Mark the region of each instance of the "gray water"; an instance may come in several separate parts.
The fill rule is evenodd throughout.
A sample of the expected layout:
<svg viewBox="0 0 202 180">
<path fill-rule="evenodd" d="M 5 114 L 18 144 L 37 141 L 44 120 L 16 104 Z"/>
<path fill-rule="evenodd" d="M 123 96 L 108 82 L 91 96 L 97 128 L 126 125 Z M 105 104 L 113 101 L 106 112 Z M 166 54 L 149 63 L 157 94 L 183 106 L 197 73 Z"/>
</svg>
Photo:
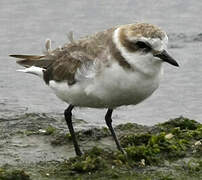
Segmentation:
<svg viewBox="0 0 202 180">
<path fill-rule="evenodd" d="M 22 0 L 1 0 L 0 3 L 0 117 L 14 116 L 25 113 L 34 112 L 39 113 L 62 114 L 67 105 L 59 100 L 55 96 L 38 77 L 17 72 L 15 70 L 20 68 L 8 54 L 40 54 L 44 49 L 44 43 L 46 38 L 52 39 L 54 47 L 64 44 L 67 40 L 66 33 L 72 30 L 77 38 L 108 28 L 115 25 L 131 23 L 140 21 L 149 22 L 161 26 L 168 34 L 170 39 L 169 49 L 170 53 L 180 63 L 180 68 L 176 68 L 165 63 L 165 74 L 159 89 L 148 99 L 142 103 L 136 106 L 130 106 L 118 108 L 113 115 L 115 124 L 126 122 L 133 122 L 150 125 L 183 115 L 202 122 L 202 82 L 202 1 L 198 0 L 176 0 L 170 1 L 148 0 L 96 0 L 62 0 L 58 1 L 52 0 L 36 0 L 32 1 Z M 80 118 L 92 124 L 100 125 L 104 125 L 104 115 L 106 110 L 90 109 L 86 108 L 82 109 L 77 108 L 74 112 L 76 118 Z"/>
</svg>

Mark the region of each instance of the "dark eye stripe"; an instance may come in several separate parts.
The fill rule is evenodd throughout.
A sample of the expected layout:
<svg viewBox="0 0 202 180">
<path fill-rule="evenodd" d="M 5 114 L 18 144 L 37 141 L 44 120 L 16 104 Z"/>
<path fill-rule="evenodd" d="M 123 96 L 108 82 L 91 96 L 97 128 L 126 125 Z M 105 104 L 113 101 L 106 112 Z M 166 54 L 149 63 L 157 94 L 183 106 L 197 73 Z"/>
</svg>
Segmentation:
<svg viewBox="0 0 202 180">
<path fill-rule="evenodd" d="M 144 48 L 151 49 L 151 46 L 150 45 L 146 43 L 141 41 L 137 41 L 135 44 L 137 47 L 143 49 Z"/>
<path fill-rule="evenodd" d="M 141 51 L 146 53 L 151 51 L 152 49 L 151 45 L 150 44 L 146 42 L 140 41 L 133 42 L 128 40 L 125 40 L 121 43 L 123 43 L 126 48 L 127 46 L 127 49 L 131 52 L 137 51 Z"/>
</svg>

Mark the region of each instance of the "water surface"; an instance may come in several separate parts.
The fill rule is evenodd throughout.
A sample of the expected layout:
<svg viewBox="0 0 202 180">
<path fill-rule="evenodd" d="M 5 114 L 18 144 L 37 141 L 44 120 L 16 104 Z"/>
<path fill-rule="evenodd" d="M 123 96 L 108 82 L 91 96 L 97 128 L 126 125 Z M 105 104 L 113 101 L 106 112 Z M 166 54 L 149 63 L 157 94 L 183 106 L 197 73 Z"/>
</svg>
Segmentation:
<svg viewBox="0 0 202 180">
<path fill-rule="evenodd" d="M 150 125 L 160 122 L 182 115 L 195 119 L 202 122 L 202 113 L 201 109 L 202 105 L 202 67 L 202 25 L 201 21 L 202 17 L 202 1 L 196 1 L 180 0 L 172 1 L 144 0 L 140 1 L 136 0 L 128 0 L 124 1 L 118 0 L 105 0 L 99 1 L 89 0 L 67 1 L 63 0 L 59 1 L 39 0 L 32 1 L 20 0 L 1 0 L 0 3 L 0 100 L 0 117 L 13 116 L 27 112 L 48 113 L 54 114 L 63 112 L 67 105 L 59 100 L 55 96 L 38 77 L 26 74 L 15 72 L 20 67 L 7 55 L 16 53 L 29 54 L 36 54 L 41 53 L 44 49 L 44 43 L 46 38 L 53 39 L 53 47 L 63 44 L 67 41 L 66 33 L 72 29 L 75 33 L 76 38 L 102 30 L 118 24 L 123 24 L 141 21 L 153 23 L 159 25 L 168 33 L 170 40 L 169 50 L 172 55 L 180 63 L 180 68 L 176 68 L 165 63 L 165 75 L 158 90 L 148 99 L 139 105 L 118 108 L 114 113 L 114 123 L 133 122 Z M 104 115 L 106 110 L 90 109 L 78 109 L 74 111 L 75 116 L 97 125 L 104 125 Z"/>
</svg>

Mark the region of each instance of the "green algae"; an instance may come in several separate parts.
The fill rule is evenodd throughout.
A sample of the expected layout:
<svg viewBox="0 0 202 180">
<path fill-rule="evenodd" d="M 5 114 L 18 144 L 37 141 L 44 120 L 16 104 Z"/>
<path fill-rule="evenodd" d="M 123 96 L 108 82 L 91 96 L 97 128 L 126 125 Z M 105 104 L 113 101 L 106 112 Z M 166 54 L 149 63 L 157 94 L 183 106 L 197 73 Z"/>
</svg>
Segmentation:
<svg viewBox="0 0 202 180">
<path fill-rule="evenodd" d="M 78 140 L 81 141 L 97 141 L 103 138 L 111 136 L 110 135 L 109 130 L 106 128 L 104 127 L 100 129 L 96 128 L 94 128 L 83 130 L 81 130 L 75 133 Z M 72 143 L 72 139 L 70 133 L 68 133 L 62 134 L 57 132 L 59 131 L 55 131 L 58 133 L 54 133 L 53 139 L 51 140 L 51 144 L 54 145 L 61 145 L 68 144 Z"/>
<path fill-rule="evenodd" d="M 100 140 L 102 138 L 106 137 L 110 135 L 108 128 L 104 127 L 100 129 L 98 128 L 93 128 L 85 130 L 82 130 L 76 133 L 77 138 L 82 141 L 85 141 L 86 139 L 89 140 Z"/>
<path fill-rule="evenodd" d="M 137 128 L 137 125 L 133 123 L 127 123 L 125 124 L 121 124 L 116 126 L 116 129 L 119 129 L 123 131 L 126 130 L 131 130 L 135 128 L 136 126 Z"/>
<path fill-rule="evenodd" d="M 53 135 L 55 132 L 56 134 L 57 128 L 54 127 L 50 125 L 48 125 L 48 127 L 44 129 L 40 129 L 40 128 L 36 130 L 37 129 L 32 130 L 18 131 L 18 134 L 27 135 L 25 136 L 38 135 Z"/>
<path fill-rule="evenodd" d="M 37 172 L 42 179 L 125 179 L 131 180 L 134 179 L 162 180 L 179 179 L 202 179 L 202 124 L 195 121 L 180 117 L 152 127 L 148 127 L 130 123 L 119 125 L 115 128 L 119 137 L 121 145 L 124 149 L 125 155 L 112 148 L 94 147 L 85 151 L 81 157 L 76 157 L 70 158 L 62 162 L 45 162 L 37 165 L 37 169 L 41 169 Z M 80 142 L 85 141 L 97 141 L 107 137 L 111 138 L 107 128 L 97 129 L 99 128 L 93 128 L 88 130 L 83 130 L 76 133 Z M 70 133 L 60 134 L 54 128 L 50 127 L 50 132 L 46 135 L 51 135 L 53 138 L 60 137 L 56 144 L 51 141 L 54 145 L 60 145 L 64 143 L 71 143 L 71 138 Z M 1 170 L 0 172 L 0 180 L 1 180 Z M 25 172 L 29 172 L 28 168 Z M 111 143 L 115 143 L 112 140 Z"/>
<path fill-rule="evenodd" d="M 50 135 L 55 133 L 56 132 L 56 128 L 50 125 L 45 129 L 44 135 L 45 134 L 46 135 Z"/>
<path fill-rule="evenodd" d="M 2 169 L 1 167 L 0 172 L 0 180 L 30 180 L 30 176 L 29 175 L 24 172 L 26 171 L 20 170 L 10 170 Z"/>
<path fill-rule="evenodd" d="M 122 136 L 120 140 L 123 147 L 126 153 L 125 156 L 117 151 L 110 151 L 99 150 L 100 154 L 96 154 L 96 158 L 100 159 L 102 165 L 101 170 L 104 167 L 120 167 L 129 169 L 135 167 L 158 166 L 163 164 L 167 161 L 171 163 L 183 158 L 188 157 L 195 157 L 201 155 L 201 144 L 195 145 L 195 142 L 202 139 L 201 132 L 201 124 L 193 120 L 190 120 L 186 118 L 181 117 L 158 125 L 153 129 L 158 129 L 158 131 L 148 131 L 147 133 L 137 134 L 126 134 Z M 89 154 L 85 154 L 82 156 L 83 160 L 79 158 L 77 162 L 74 158 L 75 163 L 76 161 L 76 167 L 74 163 L 72 168 L 71 163 L 69 165 L 74 171 L 83 172 L 87 172 L 83 170 L 89 170 L 87 163 L 92 164 L 97 161 L 92 154 L 93 150 L 91 150 Z M 122 131 L 128 131 L 128 127 L 130 129 L 136 127 L 131 124 L 127 124 L 126 126 L 120 124 L 119 126 Z M 196 169 L 201 169 L 200 162 L 199 165 Z M 93 165 L 97 169 L 99 169 L 99 166 Z"/>
<path fill-rule="evenodd" d="M 163 128 L 165 131 L 166 129 L 169 130 L 173 128 L 178 127 L 182 130 L 184 129 L 189 130 L 193 130 L 197 129 L 200 125 L 201 124 L 197 122 L 197 121 L 186 118 L 182 116 L 181 117 L 173 119 L 171 119 L 171 120 L 164 123 L 159 124 L 158 126 Z"/>
<path fill-rule="evenodd" d="M 140 134 L 127 134 L 121 137 L 120 140 L 122 147 L 133 146 L 141 145 L 144 144 L 148 143 L 148 142 L 152 135 L 149 133 L 144 133 Z"/>
<path fill-rule="evenodd" d="M 201 124 L 193 120 L 190 120 L 186 118 L 180 117 L 158 125 L 153 129 L 160 127 L 159 132 L 154 133 L 150 132 L 141 134 L 127 134 L 121 138 L 121 143 L 130 159 L 134 161 L 139 161 L 142 159 L 144 159 L 148 165 L 159 163 L 161 163 L 165 160 L 176 160 L 184 157 L 189 154 L 195 154 L 197 157 L 201 152 L 201 145 L 195 147 L 195 142 L 202 139 Z M 166 138 L 168 134 L 172 138 Z"/>
<path fill-rule="evenodd" d="M 103 149 L 95 147 L 93 148 L 87 152 L 82 156 L 80 157 L 70 158 L 68 162 L 67 160 L 67 164 L 70 170 L 75 171 L 79 173 L 91 172 L 94 171 L 102 169 L 106 167 L 106 161 L 104 157 L 106 157 L 105 153 L 104 153 Z"/>
<path fill-rule="evenodd" d="M 182 165 L 175 166 L 179 171 L 183 171 L 186 176 L 192 172 L 193 177 L 194 176 L 199 173 L 200 177 L 202 175 L 201 156 L 199 157 L 201 150 L 202 145 L 199 143 L 202 138 L 201 135 L 201 124 L 193 120 L 184 119 L 182 117 L 163 123 L 156 126 L 144 133 L 138 134 L 133 133 L 129 133 L 128 128 L 131 129 L 138 127 L 131 124 L 127 124 L 124 128 L 124 125 L 119 125 L 119 127 L 122 131 L 126 131 L 127 133 L 123 135 L 120 139 L 121 144 L 123 147 L 126 153 L 122 154 L 118 151 L 108 150 L 95 147 L 86 152 L 80 157 L 75 157 L 67 160 L 67 171 L 71 174 L 80 174 L 85 175 L 94 173 L 95 174 L 105 172 L 105 176 L 109 178 L 120 178 L 125 172 L 132 172 L 131 178 L 136 176 L 140 178 L 140 174 L 136 173 L 141 169 L 141 171 L 146 171 L 143 178 L 154 179 L 149 177 L 147 173 L 146 169 L 150 167 L 155 167 L 155 169 L 169 163 L 170 164 L 175 163 L 179 160 L 184 158 L 188 158 L 195 163 L 182 163 Z M 159 179 L 173 179 L 174 177 L 172 173 L 157 172 Z M 200 159 L 191 159 L 198 156 Z M 152 176 L 157 177 L 154 172 Z M 198 141 L 198 145 L 194 144 Z M 125 177 L 129 175 L 126 173 Z M 113 176 L 109 175 L 113 173 Z M 183 121 L 185 123 L 183 126 Z M 133 170 L 136 169 L 137 171 Z"/>
</svg>

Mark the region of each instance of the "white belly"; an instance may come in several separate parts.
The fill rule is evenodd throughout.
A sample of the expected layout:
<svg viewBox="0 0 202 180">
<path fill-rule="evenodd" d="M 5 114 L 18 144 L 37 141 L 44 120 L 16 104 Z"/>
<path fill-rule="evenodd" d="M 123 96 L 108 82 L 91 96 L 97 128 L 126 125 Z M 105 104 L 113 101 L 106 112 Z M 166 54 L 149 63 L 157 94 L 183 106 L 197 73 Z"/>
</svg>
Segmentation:
<svg viewBox="0 0 202 180">
<path fill-rule="evenodd" d="M 159 84 L 161 73 L 161 68 L 155 73 L 151 75 L 146 75 L 139 72 L 131 72 L 123 70 L 119 65 L 115 64 L 111 67 L 106 69 L 101 75 L 97 76 L 90 80 L 86 80 L 82 82 L 78 82 L 70 87 L 66 82 L 57 82 L 53 81 L 53 80 L 49 82 L 49 86 L 53 89 L 56 95 L 61 99 L 69 104 L 72 104 L 76 106 L 86 107 L 103 108 L 114 108 L 119 106 L 126 105 L 137 104 L 145 99 L 151 95 L 157 88 Z"/>
</svg>

